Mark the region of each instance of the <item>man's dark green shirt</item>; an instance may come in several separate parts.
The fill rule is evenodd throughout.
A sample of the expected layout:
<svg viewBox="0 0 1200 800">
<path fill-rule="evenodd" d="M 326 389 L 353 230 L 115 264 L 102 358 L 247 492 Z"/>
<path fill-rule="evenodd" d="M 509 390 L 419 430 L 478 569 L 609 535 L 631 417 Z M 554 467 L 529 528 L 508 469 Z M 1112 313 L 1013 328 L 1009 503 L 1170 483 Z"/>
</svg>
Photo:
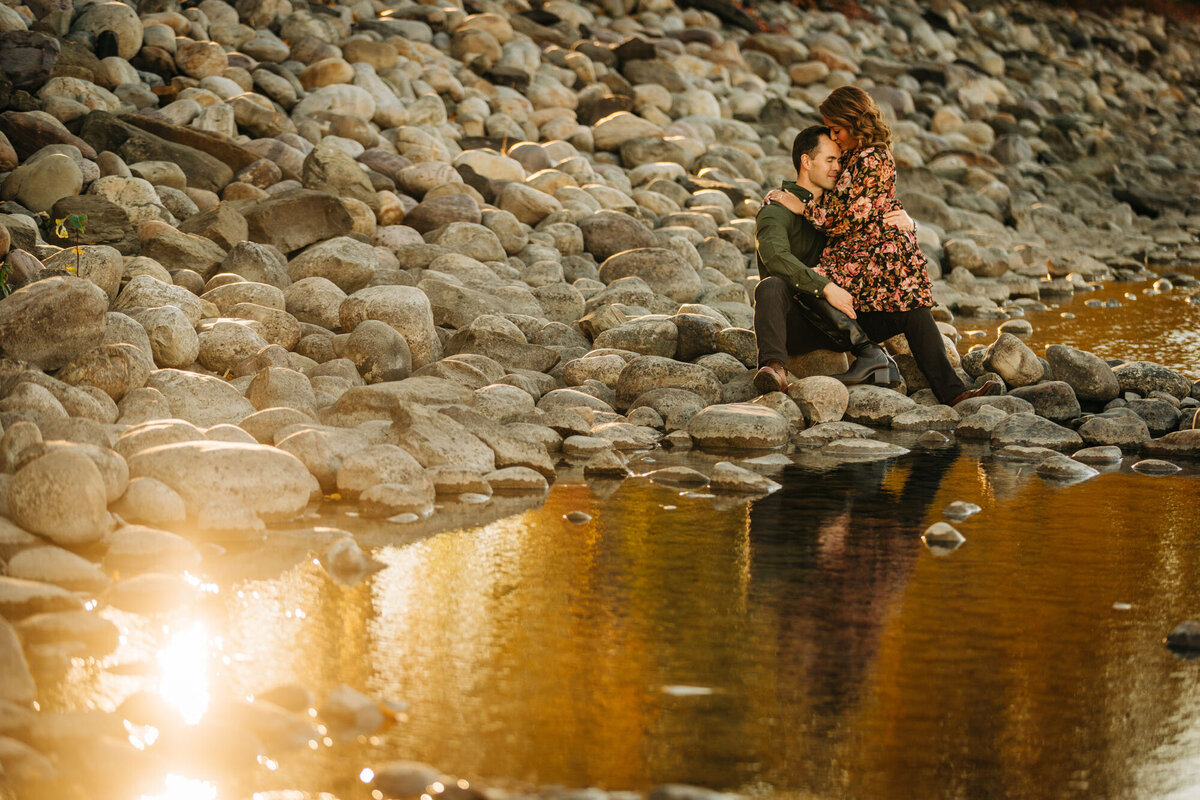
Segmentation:
<svg viewBox="0 0 1200 800">
<path fill-rule="evenodd" d="M 756 217 L 756 243 L 757 263 L 760 277 L 775 276 L 784 279 L 798 292 L 821 296 L 823 287 L 831 281 L 812 270 L 812 266 L 818 264 L 825 242 L 825 236 L 803 217 L 793 214 L 781 205 L 773 203 L 762 207 Z M 812 200 L 812 194 L 792 181 L 783 181 L 782 188 L 805 200 Z"/>
</svg>

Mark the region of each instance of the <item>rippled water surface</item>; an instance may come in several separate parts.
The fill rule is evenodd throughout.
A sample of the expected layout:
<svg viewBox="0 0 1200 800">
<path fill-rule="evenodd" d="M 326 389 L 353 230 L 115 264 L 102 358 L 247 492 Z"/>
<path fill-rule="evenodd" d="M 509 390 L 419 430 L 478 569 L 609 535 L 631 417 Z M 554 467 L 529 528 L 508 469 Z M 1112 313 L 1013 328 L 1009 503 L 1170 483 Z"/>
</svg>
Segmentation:
<svg viewBox="0 0 1200 800">
<path fill-rule="evenodd" d="M 112 612 L 128 639 L 106 665 L 148 660 L 144 675 L 77 667 L 56 702 L 111 708 L 137 687 L 154 688 L 201 726 L 209 704 L 296 682 L 321 694 L 342 683 L 410 705 L 401 720 L 370 739 L 283 753 L 228 785 L 229 775 L 192 775 L 221 787 L 219 796 L 240 797 L 233 788 L 303 788 L 359 797 L 361 767 L 394 757 L 427 761 L 459 776 L 496 783 L 645 788 L 665 781 L 815 797 L 1190 797 L 1200 789 L 1200 664 L 1176 659 L 1161 642 L 1179 620 L 1200 613 L 1200 475 L 1147 477 L 1120 470 L 1065 489 L 1048 486 L 1029 469 L 970 454 L 918 452 L 885 464 L 785 468 L 782 491 L 757 502 L 716 509 L 714 502 L 632 478 L 606 499 L 582 484 L 559 482 L 543 506 L 490 524 L 373 549 L 387 568 L 351 588 L 334 582 L 302 552 L 216 559 L 205 575 L 219 591 L 197 609 L 144 624 Z M 949 556 L 934 556 L 919 535 L 956 498 L 977 502 L 984 511 L 958 526 L 968 541 Z M 344 517 L 328 519 L 378 539 L 391 535 Z M 577 526 L 562 519 L 572 509 L 589 512 L 593 520 Z"/>
<path fill-rule="evenodd" d="M 1186 798 L 1200 796 L 1200 662 L 1179 660 L 1162 638 L 1179 620 L 1200 617 L 1200 464 L 1163 478 L 1131 473 L 1131 460 L 1083 484 L 1051 487 L 1026 466 L 1003 462 L 983 448 L 912 453 L 893 461 L 845 465 L 802 454 L 772 474 L 784 489 L 753 503 L 682 492 L 640 478 L 589 487 L 568 471 L 543 502 L 532 501 L 489 523 L 433 534 L 358 519 L 347 506 L 327 506 L 312 523 L 350 529 L 385 568 L 353 586 L 335 582 L 313 558 L 323 545 L 304 531 L 275 535 L 267 549 L 238 548 L 208 558 L 198 573 L 206 598 L 186 609 L 148 618 L 104 609 L 125 635 L 120 649 L 100 662 L 78 662 L 43 704 L 52 709 L 115 708 L 138 690 L 151 692 L 182 715 L 222 757 L 196 758 L 195 747 L 163 750 L 169 777 L 137 797 L 246 798 L 254 791 L 293 789 L 366 799 L 362 768 L 397 758 L 428 762 L 462 779 L 517 790 L 550 784 L 638 790 L 673 781 L 788 798 Z M 300 684 L 320 698 L 341 684 L 408 707 L 376 734 L 347 740 L 322 731 L 294 749 L 274 748 L 255 761 L 237 750 L 239 726 L 219 725 L 217 708 L 282 684 Z M 1045 340 L 1074 342 L 1100 353 L 1195 365 L 1195 349 L 1140 342 L 1152 319 L 1133 315 L 1146 298 L 1116 309 L 1086 309 L 1073 300 L 1074 330 L 1053 310 L 1029 317 Z M 983 511 L 958 525 L 967 542 L 949 555 L 934 555 L 919 537 L 954 499 L 978 503 Z M 716 458 L 655 454 L 637 464 L 643 473 L 677 457 L 705 470 Z M 1195 308 L 1172 305 L 1189 324 L 1154 328 L 1196 338 Z M 580 525 L 563 519 L 572 510 L 592 516 Z"/>
<path fill-rule="evenodd" d="M 1033 326 L 1034 334 L 1023 338 L 1039 355 L 1050 344 L 1063 344 L 1093 352 L 1103 358 L 1130 361 L 1141 360 L 1152 361 L 1200 377 L 1200 301 L 1200 290 L 1184 287 L 1160 294 L 1146 293 L 1152 288 L 1150 281 L 1127 283 L 1111 283 L 1096 291 L 1044 299 L 1049 310 L 1028 312 L 1025 317 Z M 976 332 L 976 336 L 966 335 L 960 344 L 963 350 L 975 343 L 987 344 L 994 340 L 997 327 L 1003 321 L 963 319 L 955 322 L 962 332 Z M 1090 307 L 1088 301 L 1119 302 L 1119 307 Z"/>
</svg>

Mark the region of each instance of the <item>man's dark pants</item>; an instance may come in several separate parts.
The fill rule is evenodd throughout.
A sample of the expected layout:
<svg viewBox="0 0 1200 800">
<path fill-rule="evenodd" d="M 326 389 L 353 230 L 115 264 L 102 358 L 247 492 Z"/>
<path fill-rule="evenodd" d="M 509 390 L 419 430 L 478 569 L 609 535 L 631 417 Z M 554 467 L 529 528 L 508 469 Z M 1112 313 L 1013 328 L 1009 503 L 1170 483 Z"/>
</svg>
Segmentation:
<svg viewBox="0 0 1200 800">
<path fill-rule="evenodd" d="M 758 346 L 758 362 L 760 367 L 771 361 L 779 361 L 786 365 L 790 354 L 798 354 L 818 349 L 840 349 L 804 317 L 794 296 L 795 290 L 781 278 L 771 276 L 761 279 L 755 290 L 754 325 Z M 876 311 L 858 312 L 857 321 L 873 342 L 881 342 L 898 334 L 904 334 L 917 366 L 926 377 L 939 401 L 946 404 L 968 388 L 957 375 L 945 352 L 943 338 L 928 307 L 896 312 Z"/>
</svg>

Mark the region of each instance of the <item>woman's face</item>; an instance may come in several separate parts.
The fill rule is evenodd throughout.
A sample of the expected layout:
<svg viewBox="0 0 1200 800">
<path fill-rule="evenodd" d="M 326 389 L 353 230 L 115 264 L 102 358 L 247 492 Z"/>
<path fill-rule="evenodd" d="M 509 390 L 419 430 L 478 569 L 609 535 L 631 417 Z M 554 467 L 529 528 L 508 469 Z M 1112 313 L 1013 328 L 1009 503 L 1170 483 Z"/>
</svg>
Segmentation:
<svg viewBox="0 0 1200 800">
<path fill-rule="evenodd" d="M 844 126 L 827 119 L 823 123 L 830 128 L 830 137 L 833 141 L 844 152 L 852 151 L 857 149 L 859 144 L 857 139 L 849 129 Z"/>
</svg>

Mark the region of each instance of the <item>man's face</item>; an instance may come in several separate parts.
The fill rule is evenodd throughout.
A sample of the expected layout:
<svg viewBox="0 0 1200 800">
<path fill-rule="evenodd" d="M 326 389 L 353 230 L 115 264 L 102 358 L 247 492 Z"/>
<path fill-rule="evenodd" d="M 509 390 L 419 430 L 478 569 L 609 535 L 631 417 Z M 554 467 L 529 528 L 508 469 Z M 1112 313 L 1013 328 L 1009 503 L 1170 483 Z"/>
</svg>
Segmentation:
<svg viewBox="0 0 1200 800">
<path fill-rule="evenodd" d="M 805 172 L 812 183 L 826 190 L 834 189 L 840 170 L 840 162 L 841 150 L 830 138 L 823 136 L 819 139 L 819 144 L 812 158 L 805 156 L 807 167 Z"/>
</svg>

